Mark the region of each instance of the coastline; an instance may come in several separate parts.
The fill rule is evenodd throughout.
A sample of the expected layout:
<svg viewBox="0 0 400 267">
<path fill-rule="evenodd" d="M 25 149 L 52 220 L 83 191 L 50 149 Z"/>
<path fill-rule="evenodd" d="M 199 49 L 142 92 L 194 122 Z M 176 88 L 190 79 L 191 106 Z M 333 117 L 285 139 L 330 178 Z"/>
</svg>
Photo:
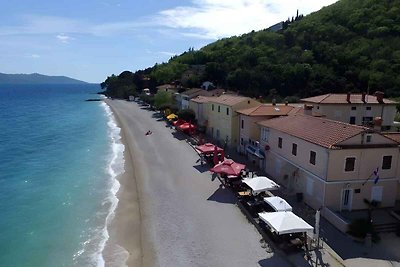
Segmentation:
<svg viewBox="0 0 400 267">
<path fill-rule="evenodd" d="M 124 264 L 127 266 L 152 266 L 152 257 L 144 258 L 143 252 L 142 235 L 143 237 L 142 221 L 140 209 L 140 195 L 137 183 L 137 176 L 140 171 L 136 166 L 133 152 L 133 147 L 132 138 L 127 137 L 126 128 L 125 123 L 116 110 L 105 99 L 105 102 L 110 108 L 115 118 L 117 124 L 121 129 L 121 143 L 125 146 L 124 155 L 124 172 L 116 177 L 120 184 L 119 190 L 116 196 L 119 200 L 118 205 L 115 211 L 115 215 L 108 229 L 109 233 L 109 237 L 104 248 L 103 255 L 106 265 L 117 266 Z M 125 262 L 126 256 L 120 255 L 122 250 L 129 253 L 128 257 Z"/>
</svg>

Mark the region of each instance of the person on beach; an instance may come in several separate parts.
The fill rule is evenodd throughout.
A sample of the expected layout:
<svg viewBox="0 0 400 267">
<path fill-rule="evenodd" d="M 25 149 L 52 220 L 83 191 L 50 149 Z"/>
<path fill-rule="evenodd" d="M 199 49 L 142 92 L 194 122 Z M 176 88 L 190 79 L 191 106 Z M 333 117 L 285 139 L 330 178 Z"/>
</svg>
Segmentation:
<svg viewBox="0 0 400 267">
<path fill-rule="evenodd" d="M 147 131 L 145 135 L 147 136 L 153 133 L 149 130 L 148 133 Z"/>
</svg>

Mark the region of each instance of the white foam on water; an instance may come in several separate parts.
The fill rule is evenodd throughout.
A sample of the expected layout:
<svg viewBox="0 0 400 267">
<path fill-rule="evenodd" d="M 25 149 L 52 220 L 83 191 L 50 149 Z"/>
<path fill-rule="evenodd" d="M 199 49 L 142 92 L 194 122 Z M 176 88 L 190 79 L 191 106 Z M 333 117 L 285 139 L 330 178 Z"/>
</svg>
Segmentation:
<svg viewBox="0 0 400 267">
<path fill-rule="evenodd" d="M 101 104 L 107 114 L 108 122 L 107 121 L 109 135 L 111 142 L 112 153 L 110 159 L 107 170 L 112 185 L 108 195 L 104 203 L 109 205 L 109 211 L 106 217 L 104 227 L 101 232 L 101 237 L 102 237 L 98 246 L 98 250 L 93 258 L 96 262 L 97 266 L 101 267 L 105 266 L 105 263 L 103 253 L 106 243 L 109 238 L 108 228 L 115 215 L 115 211 L 119 201 L 116 195 L 120 187 L 120 184 L 116 177 L 124 172 L 124 146 L 121 142 L 121 128 L 118 127 L 114 116 L 109 106 L 103 102 Z M 119 266 L 126 266 L 126 261 L 129 256 L 129 252 L 122 247 L 118 247 L 118 253 L 114 253 L 115 257 L 118 257 L 114 261 L 119 263 Z"/>
</svg>

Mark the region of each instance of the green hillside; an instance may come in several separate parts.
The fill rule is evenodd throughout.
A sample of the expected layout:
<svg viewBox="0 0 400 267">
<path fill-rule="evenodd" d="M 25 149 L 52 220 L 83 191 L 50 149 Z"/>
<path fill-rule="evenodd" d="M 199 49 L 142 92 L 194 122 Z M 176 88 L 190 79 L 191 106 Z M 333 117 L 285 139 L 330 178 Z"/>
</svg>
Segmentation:
<svg viewBox="0 0 400 267">
<path fill-rule="evenodd" d="M 156 65 L 139 73 L 151 77 L 152 85 L 167 83 L 179 79 L 185 87 L 199 86 L 202 81 L 209 80 L 224 88 L 238 90 L 243 94 L 251 96 L 267 95 L 294 96 L 302 97 L 332 92 L 384 91 L 387 96 L 400 96 L 400 0 L 384 0 L 380 1 L 364 0 L 341 0 L 339 2 L 291 23 L 282 30 L 276 33 L 265 30 L 223 39 L 208 45 L 197 51 L 191 49 L 179 56 L 171 58 L 168 63 Z M 103 87 L 107 88 L 106 82 Z"/>
</svg>

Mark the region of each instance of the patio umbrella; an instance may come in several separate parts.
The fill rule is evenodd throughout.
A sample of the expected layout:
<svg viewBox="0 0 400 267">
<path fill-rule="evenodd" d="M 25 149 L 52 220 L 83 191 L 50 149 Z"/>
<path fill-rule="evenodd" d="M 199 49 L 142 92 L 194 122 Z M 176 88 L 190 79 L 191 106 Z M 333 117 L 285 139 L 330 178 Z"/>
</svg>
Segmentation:
<svg viewBox="0 0 400 267">
<path fill-rule="evenodd" d="M 186 121 L 181 119 L 179 119 L 175 121 L 174 120 L 173 124 L 176 128 L 177 127 L 182 124 L 186 123 Z"/>
<path fill-rule="evenodd" d="M 190 133 L 193 132 L 196 128 L 196 126 L 190 123 L 186 122 L 182 124 L 181 123 L 178 127 L 177 125 L 178 130 L 183 131 L 181 132 L 186 132 Z"/>
<path fill-rule="evenodd" d="M 277 196 L 272 196 L 274 197 L 266 197 L 264 198 L 264 202 L 265 202 L 271 206 L 275 211 L 292 211 L 292 207 L 283 199 Z"/>
<path fill-rule="evenodd" d="M 249 178 L 241 180 L 246 184 L 252 189 L 253 193 L 254 194 L 258 194 L 258 193 L 267 191 L 274 190 L 279 188 L 279 185 L 275 183 L 275 182 L 268 178 L 263 176 L 258 176 L 260 177 Z"/>
<path fill-rule="evenodd" d="M 166 118 L 169 120 L 174 120 L 178 118 L 178 116 L 177 115 L 172 113 L 173 114 L 168 115 Z"/>
<path fill-rule="evenodd" d="M 264 221 L 271 229 L 271 230 L 279 235 L 293 233 L 298 233 L 305 232 L 312 233 L 314 228 L 292 212 L 290 211 L 278 211 L 276 212 L 268 212 L 258 213 L 260 219 Z"/>
<path fill-rule="evenodd" d="M 207 143 L 202 145 L 196 146 L 196 149 L 202 154 L 209 154 L 214 153 L 214 152 L 216 148 L 218 153 L 223 153 L 224 150 L 221 148 L 211 143 Z"/>
<path fill-rule="evenodd" d="M 210 171 L 215 173 L 224 174 L 228 176 L 239 176 L 242 170 L 245 169 L 246 166 L 243 164 L 237 163 L 230 159 L 227 159 L 220 163 L 215 165 L 214 167 L 210 169 Z"/>
<path fill-rule="evenodd" d="M 214 165 L 218 164 L 219 163 L 218 154 L 218 150 L 216 146 L 214 146 L 213 161 Z"/>
</svg>

